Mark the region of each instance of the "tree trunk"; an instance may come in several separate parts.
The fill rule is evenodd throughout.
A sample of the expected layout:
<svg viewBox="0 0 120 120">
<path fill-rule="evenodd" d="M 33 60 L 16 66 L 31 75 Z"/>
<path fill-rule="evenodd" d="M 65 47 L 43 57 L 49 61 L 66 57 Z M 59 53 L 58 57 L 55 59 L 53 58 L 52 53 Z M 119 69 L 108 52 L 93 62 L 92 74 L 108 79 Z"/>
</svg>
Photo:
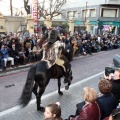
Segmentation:
<svg viewBox="0 0 120 120">
<path fill-rule="evenodd" d="M 28 5 L 29 0 L 24 0 L 24 7 L 27 13 L 27 15 L 30 14 L 30 5 Z"/>
<path fill-rule="evenodd" d="M 12 5 L 12 0 L 10 0 L 10 6 L 11 16 L 13 16 L 13 12 Z"/>
</svg>

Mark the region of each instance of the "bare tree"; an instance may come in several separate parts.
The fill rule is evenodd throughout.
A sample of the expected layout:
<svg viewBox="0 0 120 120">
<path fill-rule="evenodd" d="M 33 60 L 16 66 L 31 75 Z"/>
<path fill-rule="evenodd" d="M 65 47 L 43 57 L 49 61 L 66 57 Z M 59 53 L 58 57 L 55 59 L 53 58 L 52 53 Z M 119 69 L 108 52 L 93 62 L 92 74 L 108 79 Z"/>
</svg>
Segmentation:
<svg viewBox="0 0 120 120">
<path fill-rule="evenodd" d="M 29 1 L 30 0 L 24 0 L 24 7 L 28 15 L 29 13 L 30 15 L 30 5 L 28 5 Z"/>
<path fill-rule="evenodd" d="M 50 1 L 47 0 L 47 8 L 46 6 L 45 2 L 46 4 L 46 0 L 42 0 L 44 1 L 40 3 L 38 3 L 38 14 L 39 18 L 42 17 L 43 17 L 45 20 L 47 16 L 49 16 L 51 20 L 56 16 L 60 15 L 62 13 L 60 11 L 62 6 L 68 1 L 66 0 L 48 0 Z"/>
</svg>

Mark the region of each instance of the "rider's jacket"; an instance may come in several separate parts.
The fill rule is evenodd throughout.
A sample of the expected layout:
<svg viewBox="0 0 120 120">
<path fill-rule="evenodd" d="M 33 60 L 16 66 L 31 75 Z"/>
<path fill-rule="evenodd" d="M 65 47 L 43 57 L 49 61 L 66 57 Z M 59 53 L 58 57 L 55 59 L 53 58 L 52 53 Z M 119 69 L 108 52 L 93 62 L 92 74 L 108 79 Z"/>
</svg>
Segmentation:
<svg viewBox="0 0 120 120">
<path fill-rule="evenodd" d="M 60 41 L 55 41 L 57 42 L 53 43 L 50 47 L 48 43 L 46 43 L 43 47 L 43 56 L 42 60 L 45 61 L 49 62 L 48 63 L 49 68 L 50 67 L 55 64 L 57 59 L 60 58 L 62 50 L 61 48 L 64 47 L 65 49 L 65 44 L 64 43 Z"/>
</svg>

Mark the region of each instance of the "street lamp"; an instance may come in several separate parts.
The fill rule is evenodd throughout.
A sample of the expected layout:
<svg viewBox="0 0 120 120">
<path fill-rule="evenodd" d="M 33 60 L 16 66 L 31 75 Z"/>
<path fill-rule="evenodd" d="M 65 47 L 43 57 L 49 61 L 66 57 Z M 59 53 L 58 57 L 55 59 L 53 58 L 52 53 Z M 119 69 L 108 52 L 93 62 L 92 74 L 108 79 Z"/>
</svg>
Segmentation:
<svg viewBox="0 0 120 120">
<path fill-rule="evenodd" d="M 97 24 L 98 22 L 97 34 L 99 34 L 100 25 L 100 21 L 98 17 Z"/>
<path fill-rule="evenodd" d="M 22 26 L 23 22 L 21 21 L 20 20 L 21 31 L 22 33 Z"/>
</svg>

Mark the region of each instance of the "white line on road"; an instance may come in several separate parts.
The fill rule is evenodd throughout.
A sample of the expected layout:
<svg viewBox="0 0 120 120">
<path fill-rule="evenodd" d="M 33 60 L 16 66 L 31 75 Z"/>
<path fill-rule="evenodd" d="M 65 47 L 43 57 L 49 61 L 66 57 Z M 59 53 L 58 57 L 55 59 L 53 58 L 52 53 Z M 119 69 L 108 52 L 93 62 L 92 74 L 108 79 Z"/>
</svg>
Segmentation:
<svg viewBox="0 0 120 120">
<path fill-rule="evenodd" d="M 105 72 L 103 71 L 99 73 L 84 79 L 80 81 L 75 83 L 70 86 L 71 88 L 75 86 L 90 80 L 98 76 L 103 74 Z M 19 105 L 14 107 L 13 107 L 7 110 L 0 112 L 0 117 L 4 115 L 8 114 L 17 110 L 21 108 Z M 42 96 L 42 100 L 48 97 L 57 93 L 59 91 L 57 90 L 55 91 Z M 36 102 L 36 99 L 32 99 L 34 100 L 31 100 L 29 104 L 32 104 Z M 64 90 L 64 88 L 60 89 L 63 90 Z"/>
</svg>

